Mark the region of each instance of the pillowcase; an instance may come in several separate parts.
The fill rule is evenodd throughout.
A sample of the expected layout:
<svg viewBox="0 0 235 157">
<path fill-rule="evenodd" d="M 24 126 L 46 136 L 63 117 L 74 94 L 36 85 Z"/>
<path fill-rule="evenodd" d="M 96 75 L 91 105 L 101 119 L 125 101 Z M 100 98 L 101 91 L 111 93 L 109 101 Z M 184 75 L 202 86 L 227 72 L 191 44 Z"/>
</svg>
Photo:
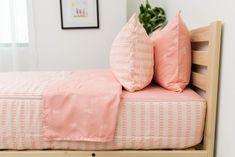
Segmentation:
<svg viewBox="0 0 235 157">
<path fill-rule="evenodd" d="M 186 26 L 183 22 L 179 14 L 170 22 L 169 22 L 163 30 L 154 32 L 151 38 L 154 45 L 154 59 L 155 63 L 154 70 L 154 81 L 163 87 L 169 90 L 178 92 L 182 92 L 183 90 L 188 84 L 190 80 L 191 68 L 191 49 L 190 34 Z"/>
<path fill-rule="evenodd" d="M 110 63 L 112 71 L 115 76 L 125 89 L 131 92 L 135 91 L 140 90 L 149 85 L 152 80 L 153 76 L 153 68 L 154 64 L 153 53 L 153 46 L 151 40 L 143 27 L 140 23 L 137 15 L 134 14 L 125 26 L 121 30 L 114 41 L 112 45 L 110 59 Z"/>
</svg>

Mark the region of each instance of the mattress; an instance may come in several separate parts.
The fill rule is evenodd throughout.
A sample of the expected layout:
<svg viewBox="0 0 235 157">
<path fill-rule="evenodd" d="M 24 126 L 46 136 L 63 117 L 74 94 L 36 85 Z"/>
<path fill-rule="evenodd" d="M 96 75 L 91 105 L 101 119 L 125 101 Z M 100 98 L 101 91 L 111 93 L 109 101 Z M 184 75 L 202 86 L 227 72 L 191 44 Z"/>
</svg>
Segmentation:
<svg viewBox="0 0 235 157">
<path fill-rule="evenodd" d="M 105 143 L 88 142 L 52 141 L 54 142 L 45 141 L 42 136 L 42 92 L 47 86 L 68 76 L 72 72 L 23 72 L 19 73 L 0 73 L 0 149 L 12 149 L 16 150 L 31 149 L 55 149 L 78 150 L 110 150 L 133 149 L 181 149 L 194 146 L 201 142 L 203 135 L 206 107 L 205 100 L 198 95 L 192 90 L 188 88 L 181 93 L 171 92 L 157 86 L 151 86 L 138 92 L 132 93 L 124 91 L 121 98 L 118 124 L 115 135 L 114 141 Z"/>
</svg>

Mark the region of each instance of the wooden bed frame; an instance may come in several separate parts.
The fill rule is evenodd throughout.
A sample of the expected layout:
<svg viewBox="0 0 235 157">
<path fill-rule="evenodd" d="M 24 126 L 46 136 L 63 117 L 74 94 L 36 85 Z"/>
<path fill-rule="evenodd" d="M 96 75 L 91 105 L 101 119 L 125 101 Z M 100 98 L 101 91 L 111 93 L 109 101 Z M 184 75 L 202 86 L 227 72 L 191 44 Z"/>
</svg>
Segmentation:
<svg viewBox="0 0 235 157">
<path fill-rule="evenodd" d="M 199 43 L 205 43 L 203 45 L 207 45 L 207 50 L 198 44 L 198 45 L 195 49 L 192 45 L 192 63 L 197 66 L 202 66 L 207 69 L 207 73 L 199 71 L 192 69 L 191 85 L 198 89 L 205 91 L 205 98 L 207 102 L 207 111 L 205 128 L 203 142 L 199 145 L 193 148 L 185 150 L 132 150 L 110 151 L 61 151 L 57 150 L 29 151 L 0 151 L 0 157 L 65 157 L 128 157 L 214 157 L 215 132 L 216 126 L 217 95 L 218 91 L 219 70 L 220 66 L 220 49 L 221 35 L 222 25 L 220 21 L 217 21 L 212 23 L 208 26 L 195 29 L 191 31 L 191 40 L 192 44 Z"/>
</svg>

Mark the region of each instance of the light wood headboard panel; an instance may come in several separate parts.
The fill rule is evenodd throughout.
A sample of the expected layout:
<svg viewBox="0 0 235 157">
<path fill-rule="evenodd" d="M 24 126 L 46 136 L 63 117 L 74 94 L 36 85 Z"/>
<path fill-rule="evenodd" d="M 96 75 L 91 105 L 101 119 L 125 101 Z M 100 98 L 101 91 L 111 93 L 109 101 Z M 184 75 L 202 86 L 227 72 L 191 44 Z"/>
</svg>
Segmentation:
<svg viewBox="0 0 235 157">
<path fill-rule="evenodd" d="M 204 135 L 203 145 L 203 149 L 207 150 L 209 157 L 212 157 L 214 152 L 215 135 L 216 121 L 217 100 L 218 88 L 219 73 L 220 63 L 220 52 L 221 34 L 222 24 L 219 20 L 210 24 L 209 26 L 196 29 L 191 31 L 191 41 L 192 45 L 195 43 L 200 43 L 204 42 L 208 46 L 206 50 L 200 46 L 196 47 L 196 48 L 192 46 L 192 64 L 199 66 L 203 66 L 207 71 L 206 73 L 200 71 L 192 70 L 191 79 L 191 84 L 199 89 L 205 91 L 205 96 L 207 104 L 207 111 L 205 128 Z"/>
</svg>

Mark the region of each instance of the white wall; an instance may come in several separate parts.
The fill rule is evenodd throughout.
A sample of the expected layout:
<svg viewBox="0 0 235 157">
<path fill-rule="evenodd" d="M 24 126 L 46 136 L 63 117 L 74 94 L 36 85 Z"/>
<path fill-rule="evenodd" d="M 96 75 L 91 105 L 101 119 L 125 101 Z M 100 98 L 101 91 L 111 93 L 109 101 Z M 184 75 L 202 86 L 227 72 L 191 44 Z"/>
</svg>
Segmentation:
<svg viewBox="0 0 235 157">
<path fill-rule="evenodd" d="M 111 44 L 114 38 L 126 21 L 126 0 L 99 0 L 100 25 L 100 29 L 74 30 L 61 30 L 60 11 L 59 0 L 33 0 L 34 13 L 34 17 L 36 36 L 36 49 L 38 54 L 39 70 L 66 70 L 82 68 L 104 68 L 109 67 L 109 53 Z"/>
<path fill-rule="evenodd" d="M 235 65 L 235 52 L 234 54 L 235 46 L 235 22 L 234 18 L 235 14 L 235 10 L 234 8 L 235 2 L 231 0 L 198 0 L 194 1 L 184 0 L 177 1 L 173 0 L 169 0 L 162 3 L 161 1 L 155 0 L 155 4 L 162 4 L 166 10 L 168 16 L 168 20 L 172 19 L 173 15 L 174 17 L 178 11 L 181 10 L 181 14 L 185 22 L 190 29 L 201 26 L 207 25 L 211 22 L 215 20 L 221 20 L 224 25 L 223 32 L 222 53 L 221 74 L 220 83 L 219 106 L 218 112 L 219 112 L 217 131 L 217 135 L 216 154 L 217 157 L 234 157 L 235 137 L 235 122 L 234 124 L 235 116 L 235 84 L 233 83 L 235 79 L 235 73 L 234 69 Z M 140 3 L 136 1 L 130 9 L 128 7 L 129 12 L 133 12 L 133 8 Z"/>
</svg>

